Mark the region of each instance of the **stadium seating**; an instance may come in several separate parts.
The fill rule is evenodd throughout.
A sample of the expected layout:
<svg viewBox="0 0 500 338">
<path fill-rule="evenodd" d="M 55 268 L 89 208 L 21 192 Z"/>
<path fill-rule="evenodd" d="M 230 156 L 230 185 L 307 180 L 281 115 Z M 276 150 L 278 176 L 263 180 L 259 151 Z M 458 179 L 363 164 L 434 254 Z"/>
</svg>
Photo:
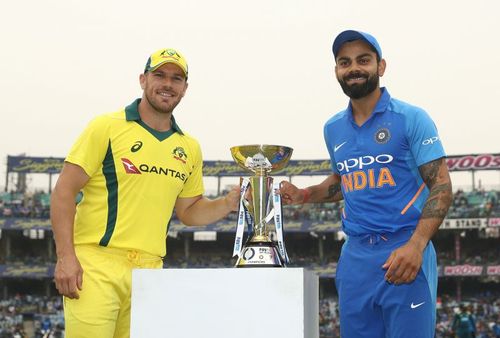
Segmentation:
<svg viewBox="0 0 500 338">
<path fill-rule="evenodd" d="M 54 267 L 54 254 L 49 221 L 50 193 L 40 192 L 25 194 L 13 192 L 0 192 L 0 338 L 31 331 L 41 337 L 50 329 L 53 336 L 63 336 L 64 323 L 60 298 L 51 281 Z M 489 228 L 452 228 L 438 232 L 434 239 L 440 267 L 440 283 L 436 337 L 450 337 L 454 312 L 460 301 L 467 303 L 477 320 L 477 337 L 494 337 L 493 333 L 500 324 L 500 274 L 486 272 L 487 266 L 496 269 L 500 265 L 499 225 Z M 338 233 L 343 202 L 317 205 L 289 206 L 284 207 L 285 239 L 292 266 L 309 268 L 320 276 L 320 337 L 338 337 L 339 332 L 337 298 L 333 280 L 342 242 Z M 171 232 L 168 241 L 168 254 L 165 260 L 165 268 L 228 268 L 234 266 L 234 260 L 230 256 L 234 239 L 234 228 L 237 214 L 231 213 L 224 222 L 225 226 L 217 229 L 217 241 L 201 242 L 194 241 L 192 228 L 184 229 L 175 216 L 170 227 Z M 455 192 L 452 206 L 446 219 L 500 219 L 500 191 L 459 191 Z M 443 268 L 458 266 L 485 268 L 481 275 L 446 275 Z M 286 232 L 286 226 L 291 224 L 295 230 Z M 460 244 L 459 258 L 457 254 L 457 240 Z M 457 286 L 462 279 L 461 289 Z"/>
</svg>

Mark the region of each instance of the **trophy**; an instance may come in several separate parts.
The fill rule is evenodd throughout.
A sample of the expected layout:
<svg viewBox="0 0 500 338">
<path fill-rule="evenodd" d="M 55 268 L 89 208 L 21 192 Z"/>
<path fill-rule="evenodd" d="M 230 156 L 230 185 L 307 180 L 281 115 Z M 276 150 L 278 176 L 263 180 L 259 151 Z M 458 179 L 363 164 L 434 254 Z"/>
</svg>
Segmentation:
<svg viewBox="0 0 500 338">
<path fill-rule="evenodd" d="M 283 267 L 289 262 L 283 239 L 281 196 L 276 192 L 279 188 L 279 183 L 273 183 L 273 178 L 268 175 L 280 170 L 286 166 L 294 150 L 288 147 L 275 145 L 244 145 L 230 148 L 231 154 L 240 167 L 253 173 L 251 177 L 242 179 L 240 202 L 236 235 L 233 251 L 233 257 L 238 256 L 236 267 Z M 269 236 L 269 229 L 267 224 L 274 218 L 277 241 L 273 242 Z M 249 236 L 245 244 L 242 244 L 245 224 L 247 224 Z M 252 196 L 249 203 L 247 197 Z"/>
</svg>

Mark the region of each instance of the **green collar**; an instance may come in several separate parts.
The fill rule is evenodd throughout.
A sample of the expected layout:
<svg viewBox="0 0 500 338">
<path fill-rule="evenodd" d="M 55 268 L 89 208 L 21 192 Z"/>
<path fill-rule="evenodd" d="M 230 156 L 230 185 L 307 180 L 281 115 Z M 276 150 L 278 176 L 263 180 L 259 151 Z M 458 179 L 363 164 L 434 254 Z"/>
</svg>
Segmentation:
<svg viewBox="0 0 500 338">
<path fill-rule="evenodd" d="M 182 135 L 185 135 L 177 124 L 173 115 L 172 114 L 171 121 L 171 130 L 164 132 L 160 132 L 153 129 L 148 126 L 141 120 L 140 115 L 138 109 L 139 104 L 141 100 L 140 97 L 133 102 L 129 105 L 125 107 L 125 113 L 127 121 L 135 121 L 137 122 L 151 132 L 156 135 L 156 134 L 163 135 L 164 133 L 168 133 L 168 136 L 174 133 L 172 132 L 177 132 Z"/>
</svg>

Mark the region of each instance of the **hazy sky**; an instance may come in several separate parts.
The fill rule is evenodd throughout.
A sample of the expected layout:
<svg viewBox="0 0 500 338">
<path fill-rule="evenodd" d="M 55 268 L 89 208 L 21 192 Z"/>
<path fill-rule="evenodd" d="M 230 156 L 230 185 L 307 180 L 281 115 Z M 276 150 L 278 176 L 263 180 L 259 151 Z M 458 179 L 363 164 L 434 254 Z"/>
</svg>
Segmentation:
<svg viewBox="0 0 500 338">
<path fill-rule="evenodd" d="M 334 76 L 331 45 L 336 34 L 345 29 L 359 29 L 372 33 L 379 41 L 388 66 L 382 81 L 392 96 L 422 107 L 434 118 L 448 154 L 500 152 L 499 131 L 500 68 L 499 64 L 500 2 L 492 0 L 458 1 L 415 1 L 255 0 L 251 1 L 223 0 L 198 1 L 50 0 L 28 1 L 3 1 L 0 7 L 1 60 L 0 73 L 1 117 L 0 178 L 5 176 L 7 155 L 51 156 L 64 157 L 77 136 L 94 116 L 121 108 L 142 94 L 138 78 L 150 53 L 164 47 L 176 47 L 187 57 L 190 71 L 188 92 L 174 114 L 180 126 L 199 140 L 206 160 L 231 160 L 229 149 L 233 145 L 261 143 L 286 145 L 294 148 L 293 159 L 322 159 L 328 157 L 322 134 L 323 124 L 332 115 L 348 104 Z M 500 173 L 485 175 L 497 185 L 500 180 Z"/>
</svg>

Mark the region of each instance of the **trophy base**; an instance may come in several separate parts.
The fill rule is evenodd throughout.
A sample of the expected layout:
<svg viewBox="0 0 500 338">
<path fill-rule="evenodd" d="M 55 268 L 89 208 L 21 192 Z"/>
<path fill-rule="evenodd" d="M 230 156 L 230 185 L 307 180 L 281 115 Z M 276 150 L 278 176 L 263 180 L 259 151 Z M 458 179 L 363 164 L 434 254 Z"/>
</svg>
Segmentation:
<svg viewBox="0 0 500 338">
<path fill-rule="evenodd" d="M 285 265 L 279 253 L 276 245 L 274 242 L 260 241 L 254 242 L 248 242 L 243 248 L 241 257 L 239 257 L 236 263 L 235 267 L 239 268 L 258 267 L 284 267 Z"/>
</svg>

